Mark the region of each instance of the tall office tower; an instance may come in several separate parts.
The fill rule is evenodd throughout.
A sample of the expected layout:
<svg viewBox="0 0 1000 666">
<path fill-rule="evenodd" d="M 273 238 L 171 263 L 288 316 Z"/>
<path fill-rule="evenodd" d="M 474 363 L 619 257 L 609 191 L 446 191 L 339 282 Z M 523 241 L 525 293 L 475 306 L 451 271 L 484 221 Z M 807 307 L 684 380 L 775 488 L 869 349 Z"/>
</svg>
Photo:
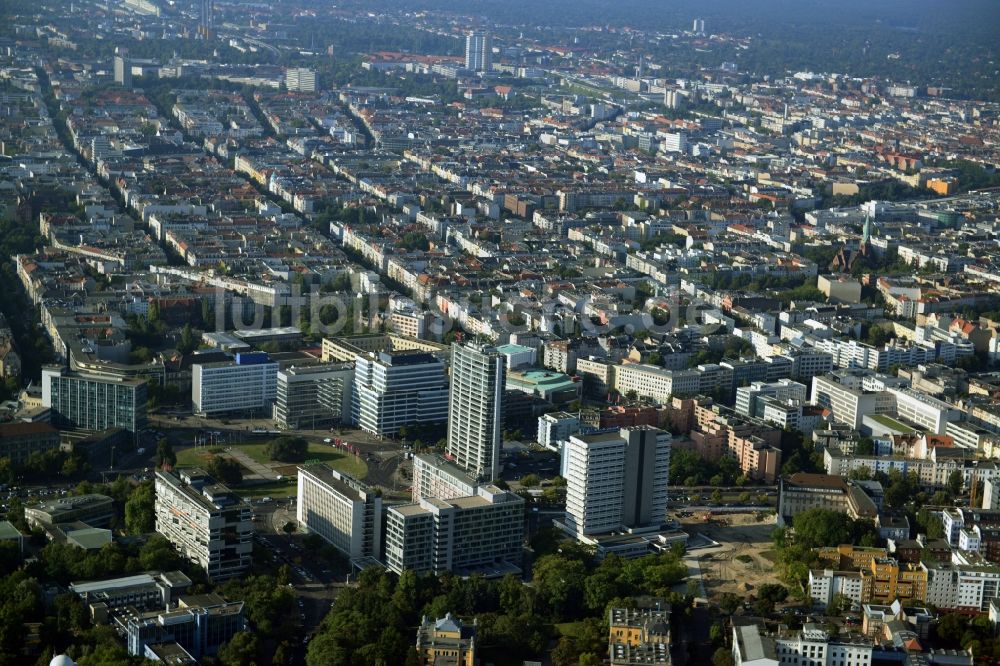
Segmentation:
<svg viewBox="0 0 1000 666">
<path fill-rule="evenodd" d="M 489 72 L 492 68 L 492 38 L 488 33 L 480 31 L 472 31 L 467 35 L 466 42 L 465 67 L 469 70 Z"/>
<path fill-rule="evenodd" d="M 132 85 L 132 71 L 131 62 L 126 51 L 120 51 L 114 57 L 114 78 L 115 82 L 127 90 L 131 89 Z"/>
<path fill-rule="evenodd" d="M 506 377 L 505 357 L 494 347 L 467 343 L 453 344 L 451 379 L 448 409 L 448 439 L 446 453 L 462 469 L 480 481 L 493 481 L 498 477 L 502 429 L 503 399 Z"/>
<path fill-rule="evenodd" d="M 201 4 L 200 19 L 198 29 L 199 35 L 206 39 L 214 35 L 214 0 L 201 0 Z"/>
<path fill-rule="evenodd" d="M 702 19 L 694 19 L 692 32 L 696 34 L 705 34 L 705 21 Z"/>
<path fill-rule="evenodd" d="M 648 426 L 623 428 L 618 432 L 571 436 L 564 448 L 567 489 L 565 528 L 577 536 L 596 535 L 617 531 L 660 527 L 665 520 L 671 441 L 670 433 Z"/>
</svg>

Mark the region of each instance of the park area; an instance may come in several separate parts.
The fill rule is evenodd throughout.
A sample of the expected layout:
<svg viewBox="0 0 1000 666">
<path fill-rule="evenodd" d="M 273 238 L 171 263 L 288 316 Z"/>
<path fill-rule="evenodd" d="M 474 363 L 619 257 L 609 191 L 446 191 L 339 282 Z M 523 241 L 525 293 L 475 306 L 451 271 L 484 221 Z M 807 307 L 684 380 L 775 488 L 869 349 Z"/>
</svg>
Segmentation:
<svg viewBox="0 0 1000 666">
<path fill-rule="evenodd" d="M 301 464 L 324 463 L 337 470 L 358 479 L 363 479 L 368 471 L 365 461 L 359 456 L 323 443 L 307 442 L 303 451 L 293 458 L 273 459 L 268 442 L 228 444 L 224 446 L 205 446 L 188 448 L 177 453 L 176 467 L 201 467 L 211 472 L 215 458 L 223 458 L 234 462 L 240 466 L 242 483 L 233 485 L 237 486 L 240 494 L 246 497 L 287 497 L 296 493 L 297 466 Z"/>
</svg>

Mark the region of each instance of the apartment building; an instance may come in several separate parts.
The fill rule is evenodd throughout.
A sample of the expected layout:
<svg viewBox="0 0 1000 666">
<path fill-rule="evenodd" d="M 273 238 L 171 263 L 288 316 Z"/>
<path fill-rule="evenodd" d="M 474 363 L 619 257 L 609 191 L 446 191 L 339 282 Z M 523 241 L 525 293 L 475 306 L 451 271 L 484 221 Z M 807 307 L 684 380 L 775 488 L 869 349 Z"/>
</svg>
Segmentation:
<svg viewBox="0 0 1000 666">
<path fill-rule="evenodd" d="M 157 469 L 155 479 L 155 517 L 156 531 L 166 537 L 184 557 L 201 566 L 212 581 L 222 580 L 242 575 L 249 569 L 252 549 L 251 507 L 227 487 L 217 483 L 201 469 L 187 468 L 176 473 Z"/>
<path fill-rule="evenodd" d="M 466 573 L 481 571 L 489 575 L 504 575 L 520 566 L 524 527 L 524 499 L 492 485 L 477 487 L 475 495 L 448 499 L 425 497 L 415 504 L 390 507 L 386 512 L 385 565 L 400 574 L 403 570 Z"/>
<path fill-rule="evenodd" d="M 576 415 L 565 412 L 554 412 L 542 415 L 538 418 L 537 433 L 536 439 L 539 444 L 551 450 L 558 450 L 561 442 L 565 441 L 572 435 L 579 433 L 582 427 L 580 420 Z"/>
<path fill-rule="evenodd" d="M 317 85 L 316 71 L 308 68 L 288 68 L 285 73 L 285 83 L 287 90 L 295 92 L 315 92 Z"/>
<path fill-rule="evenodd" d="M 379 558 L 382 550 L 383 508 L 381 495 L 358 480 L 321 464 L 298 467 L 296 519 L 303 532 L 317 534 L 351 560 L 359 560 L 366 557 Z"/>
<path fill-rule="evenodd" d="M 890 604 L 897 600 L 903 603 L 924 602 L 926 598 L 928 577 L 927 571 L 918 564 L 902 562 L 890 557 L 872 559 L 869 566 L 861 570 L 862 598 L 863 603 Z"/>
<path fill-rule="evenodd" d="M 863 595 L 862 574 L 858 571 L 840 571 L 829 569 L 823 570 L 810 570 L 808 582 L 809 595 L 814 605 L 825 608 L 837 597 L 843 597 L 857 604 L 862 603 Z"/>
<path fill-rule="evenodd" d="M 762 411 L 756 399 L 762 397 L 770 397 L 780 401 L 787 401 L 791 400 L 805 402 L 808 398 L 808 389 L 806 385 L 789 379 L 782 379 L 776 382 L 756 381 L 747 386 L 740 386 L 736 391 L 735 411 L 742 415 L 754 417 L 759 416 L 758 411 Z"/>
<path fill-rule="evenodd" d="M 609 653 L 611 666 L 631 666 L 635 664 L 645 664 L 670 666 L 670 606 L 665 601 L 658 599 L 634 608 L 610 608 L 608 612 L 609 628 Z"/>
<path fill-rule="evenodd" d="M 673 395 L 683 396 L 692 395 L 699 393 L 700 380 L 699 375 L 695 370 L 684 370 L 674 371 L 646 364 L 624 364 L 616 367 L 614 375 L 614 387 L 622 396 L 634 392 L 637 396 L 650 398 L 659 402 L 668 402 Z"/>
<path fill-rule="evenodd" d="M 862 371 L 844 370 L 813 377 L 811 395 L 813 404 L 830 410 L 834 421 L 847 424 L 856 429 L 861 429 L 863 416 L 875 414 L 893 414 L 896 408 L 895 397 L 884 390 L 873 391 L 864 389 L 862 381 L 866 374 Z"/>
</svg>

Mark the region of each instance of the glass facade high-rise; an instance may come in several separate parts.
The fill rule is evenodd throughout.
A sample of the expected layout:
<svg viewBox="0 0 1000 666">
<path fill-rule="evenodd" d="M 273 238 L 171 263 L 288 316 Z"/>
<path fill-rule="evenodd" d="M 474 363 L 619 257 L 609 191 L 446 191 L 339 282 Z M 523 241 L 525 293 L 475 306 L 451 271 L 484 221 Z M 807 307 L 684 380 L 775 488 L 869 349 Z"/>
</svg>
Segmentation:
<svg viewBox="0 0 1000 666">
<path fill-rule="evenodd" d="M 72 373 L 62 367 L 45 367 L 42 373 L 42 404 L 52 410 L 52 423 L 59 427 L 77 428 L 85 430 L 99 431 L 111 428 L 122 428 L 136 434 L 146 425 L 147 385 L 142 381 L 96 377 Z"/>
<path fill-rule="evenodd" d="M 461 468 L 479 481 L 493 481 L 499 476 L 499 459 L 502 432 L 503 398 L 506 379 L 505 357 L 493 347 L 467 343 L 453 345 L 452 352 L 451 385 L 449 390 L 447 456 Z"/>
</svg>

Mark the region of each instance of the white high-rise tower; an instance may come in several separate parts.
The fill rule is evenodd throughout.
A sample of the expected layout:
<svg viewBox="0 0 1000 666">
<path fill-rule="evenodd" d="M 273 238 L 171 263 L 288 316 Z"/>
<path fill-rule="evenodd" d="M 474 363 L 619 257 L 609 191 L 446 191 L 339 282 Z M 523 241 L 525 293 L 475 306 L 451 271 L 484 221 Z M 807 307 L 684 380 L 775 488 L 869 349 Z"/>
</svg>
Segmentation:
<svg viewBox="0 0 1000 666">
<path fill-rule="evenodd" d="M 466 69 L 478 72 L 489 72 L 492 68 L 492 38 L 488 33 L 480 31 L 472 31 L 467 35 L 466 42 L 465 65 Z"/>
<path fill-rule="evenodd" d="M 499 476 L 499 457 L 501 444 L 503 409 L 503 396 L 506 378 L 505 357 L 493 347 L 467 343 L 452 345 L 451 383 L 449 393 L 447 454 L 461 469 L 480 481 L 492 481 Z"/>
</svg>

